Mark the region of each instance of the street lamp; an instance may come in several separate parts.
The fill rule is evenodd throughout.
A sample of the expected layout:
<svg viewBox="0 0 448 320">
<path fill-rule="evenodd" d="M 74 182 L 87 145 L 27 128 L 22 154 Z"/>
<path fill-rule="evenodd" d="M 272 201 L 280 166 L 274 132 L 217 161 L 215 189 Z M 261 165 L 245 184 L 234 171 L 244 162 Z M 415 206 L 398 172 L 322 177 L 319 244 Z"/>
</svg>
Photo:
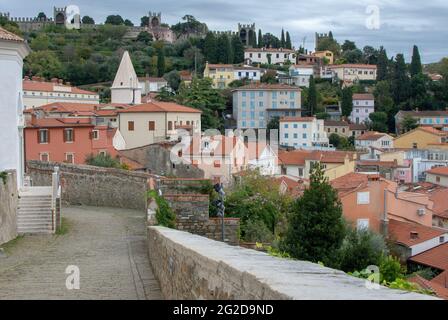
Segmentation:
<svg viewBox="0 0 448 320">
<path fill-rule="evenodd" d="M 224 218 L 225 214 L 225 207 L 224 203 L 225 199 L 225 194 L 222 183 L 218 183 L 214 185 L 214 190 L 218 193 L 219 197 L 219 199 L 215 200 L 213 203 L 214 206 L 217 207 L 218 211 L 217 216 L 221 217 L 222 237 L 222 241 L 225 242 Z"/>
</svg>

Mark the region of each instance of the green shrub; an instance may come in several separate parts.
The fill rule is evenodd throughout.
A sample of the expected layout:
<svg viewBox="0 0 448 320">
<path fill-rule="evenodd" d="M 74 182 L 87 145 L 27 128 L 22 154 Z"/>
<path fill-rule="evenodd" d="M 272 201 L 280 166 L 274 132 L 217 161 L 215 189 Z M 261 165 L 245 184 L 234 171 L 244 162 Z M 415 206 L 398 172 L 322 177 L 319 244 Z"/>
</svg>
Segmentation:
<svg viewBox="0 0 448 320">
<path fill-rule="evenodd" d="M 106 153 L 107 154 L 96 154 L 98 155 L 89 154 L 86 158 L 85 163 L 89 165 L 100 167 L 111 168 L 116 168 L 120 169 L 129 170 L 129 166 L 125 164 L 121 164 L 118 158 L 113 158 L 110 154 Z"/>
<path fill-rule="evenodd" d="M 264 222 L 260 220 L 248 220 L 245 225 L 245 231 L 244 240 L 247 242 L 253 242 L 270 243 L 274 239 L 274 235 L 273 234 L 268 228 Z"/>
<path fill-rule="evenodd" d="M 4 172 L 0 172 L 0 179 L 2 179 L 4 185 L 6 185 L 8 174 L 7 172 L 3 171 Z"/>
<path fill-rule="evenodd" d="M 386 256 L 382 256 L 379 267 L 380 268 L 381 278 L 381 282 L 387 281 L 385 282 L 390 283 L 391 283 L 397 280 L 398 279 L 403 279 L 406 272 L 406 271 L 401 265 L 398 259 L 390 255 Z"/>
<path fill-rule="evenodd" d="M 159 225 L 174 229 L 176 225 L 176 215 L 173 211 L 169 206 L 168 202 L 162 197 L 157 194 L 157 191 L 153 190 L 148 193 L 148 196 L 156 201 L 158 208 L 156 211 L 156 217 L 158 225 Z"/>
</svg>

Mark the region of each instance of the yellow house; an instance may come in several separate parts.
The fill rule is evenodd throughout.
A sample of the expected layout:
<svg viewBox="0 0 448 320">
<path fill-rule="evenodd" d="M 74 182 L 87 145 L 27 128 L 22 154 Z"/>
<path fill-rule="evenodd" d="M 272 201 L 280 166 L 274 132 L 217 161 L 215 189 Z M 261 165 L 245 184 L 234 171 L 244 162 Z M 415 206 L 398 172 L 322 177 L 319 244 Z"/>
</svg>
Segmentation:
<svg viewBox="0 0 448 320">
<path fill-rule="evenodd" d="M 444 144 L 448 139 L 448 132 L 444 132 L 431 127 L 421 126 L 401 135 L 394 139 L 394 148 L 408 148 L 423 149 L 434 148 L 434 145 Z"/>
<path fill-rule="evenodd" d="M 230 83 L 234 81 L 234 66 L 230 64 L 209 64 L 207 61 L 204 71 L 204 78 L 208 78 L 212 79 L 214 88 L 223 89 L 227 87 Z"/>
<path fill-rule="evenodd" d="M 313 55 L 322 59 L 326 58 L 325 59 L 327 60 L 328 64 L 333 64 L 334 62 L 334 55 L 332 51 L 327 50 L 323 51 L 316 51 Z"/>
</svg>

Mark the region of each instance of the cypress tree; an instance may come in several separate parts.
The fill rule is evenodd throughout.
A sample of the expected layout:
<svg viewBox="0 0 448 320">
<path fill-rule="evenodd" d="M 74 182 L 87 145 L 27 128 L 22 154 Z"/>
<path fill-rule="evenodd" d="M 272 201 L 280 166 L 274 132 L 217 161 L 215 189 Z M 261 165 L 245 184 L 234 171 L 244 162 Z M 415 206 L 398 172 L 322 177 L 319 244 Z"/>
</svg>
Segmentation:
<svg viewBox="0 0 448 320">
<path fill-rule="evenodd" d="M 379 52 L 377 66 L 377 81 L 381 81 L 385 80 L 389 78 L 388 73 L 389 60 L 387 56 L 386 50 L 381 46 Z"/>
<path fill-rule="evenodd" d="M 412 77 L 418 74 L 422 73 L 422 68 L 421 59 L 418 48 L 415 44 L 413 48 L 413 53 L 411 62 L 410 67 L 410 71 L 411 77 Z"/>
<path fill-rule="evenodd" d="M 256 48 L 257 46 L 257 40 L 256 33 L 252 30 L 250 30 L 249 33 L 249 46 L 253 47 L 251 48 Z"/>
<path fill-rule="evenodd" d="M 307 101 L 308 109 L 309 116 L 313 116 L 315 111 L 316 111 L 317 105 L 317 93 L 316 88 L 315 81 L 313 76 L 310 77 L 310 82 L 308 92 L 308 97 Z"/>
<path fill-rule="evenodd" d="M 281 34 L 281 39 L 280 44 L 281 48 L 285 48 L 286 44 L 284 29 L 282 29 Z"/>
<path fill-rule="evenodd" d="M 240 39 L 238 35 L 233 35 L 232 37 L 233 59 L 233 63 L 236 64 L 238 64 L 244 62 L 244 48 L 243 44 Z"/>
<path fill-rule="evenodd" d="M 213 32 L 208 32 L 205 38 L 204 43 L 204 55 L 206 60 L 210 63 L 217 63 L 217 41 L 215 36 Z"/>
<path fill-rule="evenodd" d="M 157 73 L 158 77 L 162 77 L 164 75 L 165 71 L 165 58 L 163 50 L 163 47 L 157 49 Z"/>
<path fill-rule="evenodd" d="M 333 36 L 332 31 L 329 31 L 329 33 L 328 37 L 332 40 L 334 39 Z"/>
<path fill-rule="evenodd" d="M 288 49 L 292 49 L 292 45 L 290 35 L 288 31 L 286 33 L 286 48 Z"/>
<path fill-rule="evenodd" d="M 352 89 L 351 87 L 347 87 L 343 89 L 342 90 L 342 99 L 341 103 L 342 115 L 346 117 L 349 117 L 352 111 L 353 107 L 353 94 Z"/>
<path fill-rule="evenodd" d="M 258 48 L 260 48 L 264 47 L 263 40 L 262 32 L 261 29 L 259 29 L 258 34 Z"/>
<path fill-rule="evenodd" d="M 232 63 L 231 59 L 232 59 L 231 55 L 231 51 L 230 42 L 228 37 L 227 34 L 221 34 L 218 39 L 217 44 L 217 63 L 224 63 L 224 64 L 228 63 Z"/>
<path fill-rule="evenodd" d="M 398 105 L 401 103 L 406 101 L 409 97 L 409 78 L 407 74 L 407 69 L 405 61 L 403 54 L 397 54 L 394 64 L 392 79 L 392 94 L 395 104 Z"/>
</svg>

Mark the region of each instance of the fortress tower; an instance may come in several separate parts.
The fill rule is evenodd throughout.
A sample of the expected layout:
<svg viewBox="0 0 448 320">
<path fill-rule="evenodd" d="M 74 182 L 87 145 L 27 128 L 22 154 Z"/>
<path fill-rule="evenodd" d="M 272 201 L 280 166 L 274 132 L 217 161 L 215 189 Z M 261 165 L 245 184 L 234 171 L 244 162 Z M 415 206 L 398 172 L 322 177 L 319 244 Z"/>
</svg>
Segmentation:
<svg viewBox="0 0 448 320">
<path fill-rule="evenodd" d="M 67 18 L 66 9 L 66 7 L 62 8 L 60 8 L 54 7 L 53 13 L 54 21 L 56 25 L 65 25 L 65 22 Z"/>
<path fill-rule="evenodd" d="M 241 40 L 244 46 L 250 46 L 252 42 L 252 37 L 256 37 L 255 23 L 251 24 L 242 24 L 238 23 L 238 33 Z"/>
<path fill-rule="evenodd" d="M 152 28 L 156 28 L 160 27 L 162 22 L 161 17 L 161 12 L 157 13 L 149 11 L 149 27 Z"/>
</svg>

